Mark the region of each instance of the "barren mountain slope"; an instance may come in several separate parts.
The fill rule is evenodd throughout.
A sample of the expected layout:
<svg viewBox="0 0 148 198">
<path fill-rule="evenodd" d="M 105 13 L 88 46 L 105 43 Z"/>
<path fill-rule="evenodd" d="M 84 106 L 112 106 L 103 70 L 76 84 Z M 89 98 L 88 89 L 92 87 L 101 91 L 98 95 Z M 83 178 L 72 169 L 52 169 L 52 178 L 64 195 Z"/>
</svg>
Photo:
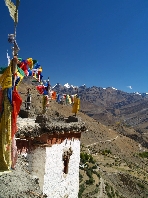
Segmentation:
<svg viewBox="0 0 148 198">
<path fill-rule="evenodd" d="M 80 173 L 81 179 L 80 187 L 80 191 L 83 187 L 80 197 L 98 197 L 102 196 L 107 197 L 125 197 L 138 198 L 142 197 L 146 198 L 148 195 L 148 175 L 147 168 L 148 160 L 145 158 L 141 158 L 138 154 L 147 151 L 144 143 L 142 138 L 140 141 L 140 136 L 134 128 L 126 126 L 119 122 L 113 125 L 106 126 L 97 121 L 83 113 L 79 112 L 77 116 L 81 118 L 86 123 L 88 130 L 82 134 L 81 141 L 81 152 L 90 154 L 94 159 L 98 169 L 95 169 L 101 178 L 99 180 L 96 175 L 97 174 L 93 174 L 93 178 L 95 182 L 91 184 L 84 182 L 88 179 L 87 172 L 87 168 L 81 168 Z M 71 115 L 72 106 L 62 105 L 55 102 L 57 101 L 50 101 L 50 104 L 46 114 L 51 117 L 59 117 L 62 119 Z M 32 107 L 29 114 L 42 113 L 42 96 L 37 93 L 35 86 L 30 83 L 29 87 L 31 88 L 32 98 Z M 22 85 L 18 88 L 19 92 L 25 92 L 26 82 L 22 82 Z M 22 96 L 23 100 L 25 100 L 25 96 L 23 93 Z M 101 186 L 103 186 L 101 185 L 105 186 L 103 191 Z M 114 192 L 115 195 L 110 195 Z M 102 183 L 102 179 L 105 184 Z M 102 192 L 102 195 L 98 194 Z"/>
<path fill-rule="evenodd" d="M 78 88 L 78 92 L 80 96 L 82 101 L 81 104 L 81 111 L 85 112 L 88 115 L 99 121 L 100 121 L 105 124 L 113 124 L 117 121 L 121 121 L 131 126 L 140 126 L 141 130 L 147 131 L 148 121 L 148 112 L 147 114 L 148 108 L 148 98 L 146 94 L 127 93 L 110 87 L 106 88 L 96 87 L 95 86 L 87 88 L 86 86 L 81 86 Z M 71 88 L 67 88 L 59 84 L 53 88 L 59 93 L 67 93 L 71 94 L 75 91 Z"/>
</svg>

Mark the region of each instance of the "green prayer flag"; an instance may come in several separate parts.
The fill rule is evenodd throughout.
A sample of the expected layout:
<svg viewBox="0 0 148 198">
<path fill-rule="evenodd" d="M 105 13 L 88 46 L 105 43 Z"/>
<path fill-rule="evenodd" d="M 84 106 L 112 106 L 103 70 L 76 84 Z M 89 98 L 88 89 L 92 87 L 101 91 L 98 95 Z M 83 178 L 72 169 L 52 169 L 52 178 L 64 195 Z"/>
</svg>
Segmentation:
<svg viewBox="0 0 148 198">
<path fill-rule="evenodd" d="M 23 70 L 17 66 L 18 71 L 21 75 L 22 76 L 24 77 L 25 75 Z"/>
</svg>

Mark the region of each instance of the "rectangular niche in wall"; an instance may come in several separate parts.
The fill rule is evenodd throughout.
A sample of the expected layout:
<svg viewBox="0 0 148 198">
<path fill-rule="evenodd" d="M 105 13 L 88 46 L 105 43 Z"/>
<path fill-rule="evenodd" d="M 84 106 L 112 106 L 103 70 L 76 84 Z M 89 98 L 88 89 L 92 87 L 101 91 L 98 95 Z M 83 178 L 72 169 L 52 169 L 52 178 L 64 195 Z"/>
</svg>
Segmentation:
<svg viewBox="0 0 148 198">
<path fill-rule="evenodd" d="M 68 167 L 70 156 L 72 155 L 72 151 L 71 147 L 69 148 L 68 148 L 64 150 L 62 158 L 63 160 L 64 167 L 63 172 L 66 174 L 68 174 Z"/>
</svg>

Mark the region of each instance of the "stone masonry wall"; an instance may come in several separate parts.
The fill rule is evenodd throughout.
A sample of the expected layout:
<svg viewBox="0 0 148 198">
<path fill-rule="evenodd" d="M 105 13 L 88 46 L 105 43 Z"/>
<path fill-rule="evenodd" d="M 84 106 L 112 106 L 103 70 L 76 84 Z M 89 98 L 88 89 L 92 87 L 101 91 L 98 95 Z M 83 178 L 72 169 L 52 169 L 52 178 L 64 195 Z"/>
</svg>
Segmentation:
<svg viewBox="0 0 148 198">
<path fill-rule="evenodd" d="M 46 150 L 45 146 L 44 148 L 39 147 L 37 148 L 36 149 L 31 151 L 32 152 L 27 155 L 29 162 L 29 170 L 33 176 L 35 178 L 39 178 L 39 183 L 41 191 L 43 188 L 44 182 L 45 166 L 46 154 Z"/>
</svg>

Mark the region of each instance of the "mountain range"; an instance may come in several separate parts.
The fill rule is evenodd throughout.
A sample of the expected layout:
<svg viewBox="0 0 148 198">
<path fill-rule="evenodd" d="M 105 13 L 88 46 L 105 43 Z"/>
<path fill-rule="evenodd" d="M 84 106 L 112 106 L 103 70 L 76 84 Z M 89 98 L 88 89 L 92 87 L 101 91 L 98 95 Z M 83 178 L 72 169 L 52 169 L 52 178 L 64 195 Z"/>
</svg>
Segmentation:
<svg viewBox="0 0 148 198">
<path fill-rule="evenodd" d="M 77 86 L 71 85 L 68 83 L 67 83 L 63 85 L 62 85 L 59 83 L 55 84 L 52 88 L 52 89 L 56 88 L 55 89 L 59 88 L 62 89 L 66 88 L 64 89 L 80 89 L 78 88 L 82 89 L 86 89 L 87 88 L 85 84 L 80 86 Z M 147 98 L 148 97 L 148 93 L 133 92 L 132 94 L 141 95 L 142 97 L 146 97 Z M 113 87 L 108 87 L 106 88 L 101 88 L 105 90 L 105 89 L 112 88 L 114 90 L 119 90 Z"/>
<path fill-rule="evenodd" d="M 148 97 L 147 93 L 127 93 L 116 89 L 112 87 L 104 88 L 94 86 L 87 88 L 85 84 L 79 87 L 71 86 L 67 83 L 66 85 L 62 86 L 61 84 L 57 83 L 53 88 L 57 93 L 72 94 L 78 93 L 81 99 L 80 111 L 91 117 L 97 121 L 101 122 L 103 124 L 110 126 L 118 124 L 124 125 L 132 128 L 138 133 L 132 134 L 132 138 L 137 139 L 139 142 L 148 147 Z M 130 134 L 124 134 L 128 136 Z"/>
<path fill-rule="evenodd" d="M 80 106 L 80 110 L 77 115 L 77 117 L 82 119 L 86 124 L 87 130 L 81 136 L 81 158 L 83 155 L 80 166 L 80 173 L 79 177 L 80 183 L 79 194 L 79 198 L 95 197 L 116 198 L 140 198 L 142 197 L 147 198 L 148 194 L 148 174 L 147 169 L 148 159 L 144 157 L 148 152 L 148 137 L 147 128 L 148 124 L 147 120 L 148 102 L 147 98 L 135 93 L 131 94 L 112 88 L 103 88 L 95 86 L 88 88 L 84 85 L 79 87 L 78 88 L 78 93 L 81 99 Z M 42 95 L 38 94 L 35 86 L 38 83 L 32 82 L 31 76 L 22 81 L 18 89 L 24 102 L 26 98 L 26 89 L 28 86 L 31 90 L 32 101 L 30 111 L 26 114 L 32 117 L 42 113 Z M 51 100 L 46 114 L 49 118 L 63 120 L 67 117 L 72 115 L 72 105 L 59 104 L 55 101 Z M 52 89 L 59 93 L 73 94 L 77 92 L 77 87 L 68 85 L 64 86 L 58 84 Z M 88 155 L 92 156 L 95 161 L 95 164 L 87 160 L 84 165 L 84 157 Z M 19 116 L 24 117 L 25 108 L 23 103 Z"/>
<path fill-rule="evenodd" d="M 112 87 L 104 88 L 94 86 L 92 87 L 87 88 L 85 84 L 79 87 L 71 85 L 68 84 L 68 83 L 63 86 L 61 84 L 57 83 L 53 88 L 57 93 L 72 94 L 78 93 L 81 99 L 81 111 L 92 117 L 97 120 L 100 120 L 104 123 L 111 123 L 117 121 L 123 122 L 131 126 L 135 127 L 139 126 L 143 129 L 147 129 L 147 124 L 148 98 L 148 94 L 146 93 L 127 93 L 120 90 L 118 90 Z M 107 120 L 105 119 L 108 118 Z"/>
</svg>

